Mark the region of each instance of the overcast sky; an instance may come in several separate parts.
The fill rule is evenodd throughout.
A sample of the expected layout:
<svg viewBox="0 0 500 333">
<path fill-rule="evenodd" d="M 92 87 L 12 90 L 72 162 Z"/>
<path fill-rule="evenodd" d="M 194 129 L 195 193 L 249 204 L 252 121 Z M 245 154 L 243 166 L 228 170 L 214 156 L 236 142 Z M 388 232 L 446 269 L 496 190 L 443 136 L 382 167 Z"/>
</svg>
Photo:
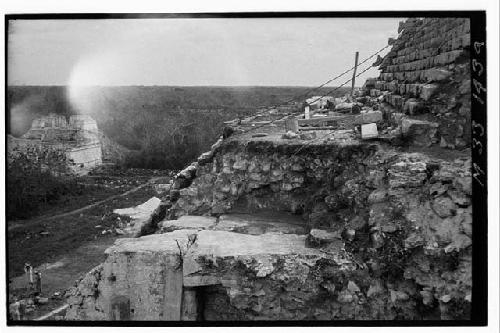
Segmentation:
<svg viewBox="0 0 500 333">
<path fill-rule="evenodd" d="M 121 19 L 99 20 L 21 20 L 11 21 L 9 28 L 8 71 L 9 85 L 226 85 L 268 85 L 315 86 L 353 66 L 355 50 L 360 52 L 360 61 L 387 45 L 387 38 L 397 36 L 398 18 L 298 18 L 234 19 Z M 368 77 L 379 75 L 378 71 L 374 68 L 358 78 L 358 86 Z M 330 85 L 338 85 L 350 78 L 346 75 Z M 372 59 L 361 67 L 360 71 L 376 60 Z"/>
</svg>

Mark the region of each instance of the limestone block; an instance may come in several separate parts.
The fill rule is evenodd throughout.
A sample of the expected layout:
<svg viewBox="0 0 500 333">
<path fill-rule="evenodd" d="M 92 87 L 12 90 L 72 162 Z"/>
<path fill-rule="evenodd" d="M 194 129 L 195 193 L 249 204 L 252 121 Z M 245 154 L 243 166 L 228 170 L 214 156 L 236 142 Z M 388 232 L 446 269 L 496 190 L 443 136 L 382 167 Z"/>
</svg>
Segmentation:
<svg viewBox="0 0 500 333">
<path fill-rule="evenodd" d="M 371 123 L 369 124 L 365 124 L 361 125 L 361 138 L 364 139 L 369 139 L 378 137 L 378 132 L 376 123 Z"/>
<path fill-rule="evenodd" d="M 406 100 L 403 107 L 403 111 L 408 114 L 413 115 L 419 113 L 422 109 L 423 111 L 424 106 L 423 102 L 415 99 L 413 98 Z"/>
<path fill-rule="evenodd" d="M 440 87 L 436 84 L 426 84 L 421 86 L 420 98 L 421 98 L 426 101 L 428 101 L 433 95 L 437 90 Z"/>
<path fill-rule="evenodd" d="M 426 80 L 431 82 L 442 81 L 447 79 L 453 74 L 449 71 L 444 69 L 434 68 L 433 68 L 431 69 L 426 70 L 425 74 Z"/>
<path fill-rule="evenodd" d="M 124 228 L 125 232 L 130 234 L 134 237 L 140 236 L 143 230 L 151 224 L 153 216 L 157 211 L 160 207 L 161 201 L 158 197 L 153 197 L 141 205 L 133 207 L 121 209 L 117 209 L 113 210 L 113 213 L 130 217 L 131 219 L 131 226 Z"/>
<path fill-rule="evenodd" d="M 365 124 L 381 122 L 383 121 L 383 115 L 381 111 L 368 111 L 370 112 L 362 113 L 360 114 L 355 116 L 354 121 L 355 124 Z"/>
<path fill-rule="evenodd" d="M 154 187 L 155 191 L 157 194 L 157 195 L 161 196 L 169 194 L 172 187 L 172 184 L 155 184 Z"/>
</svg>

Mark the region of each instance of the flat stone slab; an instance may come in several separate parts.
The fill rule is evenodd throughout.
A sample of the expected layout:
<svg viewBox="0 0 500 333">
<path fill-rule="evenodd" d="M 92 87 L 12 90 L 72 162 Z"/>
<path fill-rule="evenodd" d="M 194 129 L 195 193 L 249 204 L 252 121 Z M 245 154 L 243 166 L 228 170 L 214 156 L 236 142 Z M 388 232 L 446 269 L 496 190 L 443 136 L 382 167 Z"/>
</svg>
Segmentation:
<svg viewBox="0 0 500 333">
<path fill-rule="evenodd" d="M 120 215 L 128 216 L 133 219 L 143 218 L 154 211 L 159 205 L 161 201 L 158 197 L 153 197 L 141 205 L 133 207 L 118 209 L 113 210 L 113 213 Z"/>
<path fill-rule="evenodd" d="M 162 234 L 157 234 L 145 236 L 138 238 L 126 238 L 118 239 L 113 246 L 107 249 L 105 253 L 109 255 L 115 253 L 150 253 L 155 252 L 165 254 L 179 254 L 178 243 L 183 249 L 187 249 L 190 235 L 196 234 L 196 240 L 193 245 L 189 247 L 189 251 L 186 255 L 199 256 L 211 255 L 215 257 L 238 256 L 247 256 L 267 254 L 283 255 L 296 253 L 305 254 L 316 254 L 321 253 L 314 249 L 310 248 L 306 248 L 305 243 L 306 235 L 270 233 L 259 235 L 254 235 L 244 234 L 226 231 L 208 230 L 197 231 L 186 229 Z"/>
<path fill-rule="evenodd" d="M 354 123 L 357 124 L 365 124 L 381 122 L 383 121 L 383 116 L 381 111 L 368 111 L 370 112 L 362 113 L 360 114 L 355 116 Z"/>
<path fill-rule="evenodd" d="M 361 135 L 362 139 L 369 139 L 378 137 L 378 133 L 377 126 L 375 123 L 369 123 L 371 124 L 367 124 L 361 125 Z"/>
<path fill-rule="evenodd" d="M 222 215 L 219 220 L 219 223 L 215 226 L 214 230 L 230 231 L 258 235 L 266 233 L 300 234 L 305 234 L 305 223 L 298 217 L 290 215 L 281 215 L 272 216 L 245 214 L 231 214 L 229 215 Z"/>
<path fill-rule="evenodd" d="M 177 220 L 170 220 L 162 221 L 159 225 L 161 233 L 170 232 L 177 230 L 210 230 L 227 231 L 246 234 L 257 235 L 268 233 L 297 234 L 306 234 L 305 225 L 301 218 L 297 216 L 285 214 L 274 214 L 270 215 L 260 214 L 229 214 L 220 216 L 219 221 L 215 217 L 207 216 L 191 216 L 187 215 L 181 217 Z"/>
<path fill-rule="evenodd" d="M 164 232 L 170 232 L 175 230 L 188 229 L 202 230 L 207 229 L 215 225 L 217 220 L 215 217 L 205 216 L 182 216 L 176 220 L 167 220 L 160 223 L 159 225 L 163 233 Z"/>
<path fill-rule="evenodd" d="M 160 207 L 161 201 L 158 197 L 153 197 L 141 205 L 133 207 L 121 209 L 117 209 L 113 210 L 113 213 L 124 216 L 127 216 L 131 218 L 131 226 L 124 229 L 127 234 L 130 234 L 135 237 L 140 236 L 142 229 L 146 227 L 152 221 L 152 217 L 156 210 Z"/>
</svg>

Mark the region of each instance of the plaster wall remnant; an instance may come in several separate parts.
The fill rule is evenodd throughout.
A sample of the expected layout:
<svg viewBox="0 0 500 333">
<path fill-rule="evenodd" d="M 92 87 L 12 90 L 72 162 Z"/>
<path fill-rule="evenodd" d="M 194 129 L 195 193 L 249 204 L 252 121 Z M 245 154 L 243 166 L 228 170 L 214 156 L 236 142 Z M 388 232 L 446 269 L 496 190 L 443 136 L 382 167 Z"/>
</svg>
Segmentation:
<svg viewBox="0 0 500 333">
<path fill-rule="evenodd" d="M 31 159 L 41 160 L 43 165 L 49 170 L 57 175 L 71 174 L 82 175 L 87 173 L 93 168 L 102 164 L 102 153 L 97 124 L 94 119 L 87 115 L 73 115 L 69 117 L 69 122 L 64 115 L 51 114 L 33 120 L 31 128 L 20 138 L 9 136 L 8 141 L 9 155 L 13 157 L 20 153 L 26 154 Z"/>
</svg>

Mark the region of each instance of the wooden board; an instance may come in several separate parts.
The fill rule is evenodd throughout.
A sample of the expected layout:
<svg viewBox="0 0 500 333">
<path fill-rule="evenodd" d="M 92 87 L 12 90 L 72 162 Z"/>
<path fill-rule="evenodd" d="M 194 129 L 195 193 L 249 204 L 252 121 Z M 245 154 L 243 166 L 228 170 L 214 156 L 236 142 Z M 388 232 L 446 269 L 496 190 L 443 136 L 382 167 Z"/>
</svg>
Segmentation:
<svg viewBox="0 0 500 333">
<path fill-rule="evenodd" d="M 326 117 L 322 117 L 307 119 L 298 119 L 299 125 L 313 124 L 317 124 L 326 122 L 331 121 L 335 121 L 347 119 L 352 118 L 355 116 L 353 115 L 348 115 L 346 116 L 342 116 Z"/>
</svg>

